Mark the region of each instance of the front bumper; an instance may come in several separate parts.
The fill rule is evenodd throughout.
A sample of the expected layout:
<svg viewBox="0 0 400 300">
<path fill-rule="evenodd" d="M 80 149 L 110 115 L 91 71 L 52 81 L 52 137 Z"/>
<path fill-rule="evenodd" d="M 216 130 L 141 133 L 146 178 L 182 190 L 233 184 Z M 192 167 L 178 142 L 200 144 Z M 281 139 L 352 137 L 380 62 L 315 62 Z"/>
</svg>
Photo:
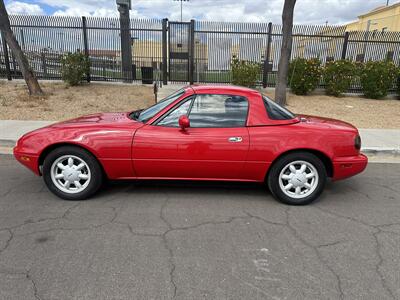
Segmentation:
<svg viewBox="0 0 400 300">
<path fill-rule="evenodd" d="M 360 154 L 356 156 L 344 157 L 338 157 L 333 160 L 333 180 L 338 180 L 347 178 L 355 175 L 360 173 L 365 170 L 368 163 L 368 159 L 365 155 L 360 153 Z"/>
<path fill-rule="evenodd" d="M 28 153 L 21 152 L 17 145 L 13 150 L 14 158 L 15 156 L 16 160 L 39 176 L 42 174 L 40 174 L 39 165 L 39 156 Z"/>
</svg>

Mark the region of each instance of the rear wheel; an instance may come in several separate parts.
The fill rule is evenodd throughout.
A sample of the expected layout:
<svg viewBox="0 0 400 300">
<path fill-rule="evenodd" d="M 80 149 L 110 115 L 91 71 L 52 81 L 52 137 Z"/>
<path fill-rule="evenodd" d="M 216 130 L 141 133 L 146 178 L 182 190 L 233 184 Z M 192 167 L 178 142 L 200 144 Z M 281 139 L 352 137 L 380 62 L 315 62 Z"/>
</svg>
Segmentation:
<svg viewBox="0 0 400 300">
<path fill-rule="evenodd" d="M 96 158 L 90 153 L 83 149 L 71 146 L 64 146 L 51 151 L 45 159 L 43 166 L 43 174 L 44 180 L 49 190 L 59 197 L 66 200 L 84 200 L 91 196 L 98 191 L 101 186 L 103 179 L 102 170 Z"/>
<path fill-rule="evenodd" d="M 294 152 L 280 158 L 272 166 L 267 180 L 270 191 L 279 201 L 291 205 L 306 205 L 317 199 L 322 192 L 326 182 L 327 175 L 325 166 L 319 158 L 313 154 L 305 152 Z"/>
</svg>

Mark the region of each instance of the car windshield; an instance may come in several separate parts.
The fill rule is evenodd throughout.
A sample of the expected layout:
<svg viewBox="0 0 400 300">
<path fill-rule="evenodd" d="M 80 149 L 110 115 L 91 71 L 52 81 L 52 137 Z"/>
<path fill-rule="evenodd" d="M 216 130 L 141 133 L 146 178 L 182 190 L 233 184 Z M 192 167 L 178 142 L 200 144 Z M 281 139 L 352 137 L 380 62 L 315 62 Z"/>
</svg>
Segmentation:
<svg viewBox="0 0 400 300">
<path fill-rule="evenodd" d="M 287 120 L 295 118 L 295 114 L 294 114 L 285 108 L 279 105 L 267 96 L 263 95 L 263 99 L 269 118 L 275 120 Z"/>
<path fill-rule="evenodd" d="M 132 119 L 142 122 L 146 122 L 153 117 L 159 112 L 179 98 L 184 94 L 184 90 L 182 89 L 169 96 L 160 101 L 156 104 L 148 108 L 141 111 L 134 112 L 131 116 Z"/>
</svg>

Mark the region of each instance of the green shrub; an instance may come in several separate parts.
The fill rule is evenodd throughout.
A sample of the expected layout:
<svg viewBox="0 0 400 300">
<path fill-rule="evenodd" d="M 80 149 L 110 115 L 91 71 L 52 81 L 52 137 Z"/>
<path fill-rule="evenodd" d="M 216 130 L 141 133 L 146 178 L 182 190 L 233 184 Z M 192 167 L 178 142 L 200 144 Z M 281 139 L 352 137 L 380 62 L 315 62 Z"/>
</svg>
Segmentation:
<svg viewBox="0 0 400 300">
<path fill-rule="evenodd" d="M 85 74 L 89 73 L 90 65 L 89 61 L 84 53 L 78 52 L 74 53 L 69 53 L 63 56 L 61 60 L 61 67 L 62 79 L 70 85 L 73 86 L 80 84 L 84 78 Z"/>
<path fill-rule="evenodd" d="M 261 65 L 258 63 L 248 61 L 240 60 L 234 57 L 231 64 L 232 74 L 232 84 L 236 85 L 248 87 L 255 87 L 259 76 L 261 71 Z"/>
<path fill-rule="evenodd" d="M 322 72 L 321 63 L 319 59 L 314 58 L 312 59 L 296 58 L 290 62 L 289 67 L 288 79 L 289 85 L 293 93 L 300 95 L 305 95 L 314 90 L 318 86 Z"/>
<path fill-rule="evenodd" d="M 393 87 L 394 81 L 397 77 L 398 72 L 393 62 L 389 61 L 370 61 L 365 63 L 361 70 L 360 79 L 364 95 L 369 98 L 378 99 L 384 98 L 388 93 L 391 87 Z"/>
<path fill-rule="evenodd" d="M 400 98 L 400 68 L 397 68 L 397 83 L 396 81 L 397 85 L 397 93 L 399 100 Z"/>
<path fill-rule="evenodd" d="M 331 95 L 338 97 L 348 90 L 357 72 L 355 64 L 351 61 L 347 60 L 340 60 L 336 61 L 332 61 L 327 63 L 324 71 L 324 79 L 326 86 L 326 94 Z"/>
</svg>

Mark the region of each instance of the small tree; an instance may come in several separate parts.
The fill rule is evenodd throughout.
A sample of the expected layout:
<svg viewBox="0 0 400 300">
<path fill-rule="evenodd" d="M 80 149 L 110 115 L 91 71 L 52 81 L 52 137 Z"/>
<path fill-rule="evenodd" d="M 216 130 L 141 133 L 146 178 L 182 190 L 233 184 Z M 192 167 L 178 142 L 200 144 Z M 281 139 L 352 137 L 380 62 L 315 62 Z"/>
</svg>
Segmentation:
<svg viewBox="0 0 400 300">
<path fill-rule="evenodd" d="M 63 56 L 61 63 L 61 67 L 62 79 L 70 85 L 73 86 L 80 84 L 83 80 L 85 75 L 89 72 L 90 64 L 87 58 L 84 54 L 80 52 L 74 53 L 69 53 Z"/>
<path fill-rule="evenodd" d="M 261 71 L 261 66 L 257 63 L 248 61 L 240 60 L 234 57 L 231 64 L 232 74 L 232 84 L 236 85 L 248 87 L 255 87 L 256 83 Z"/>
<path fill-rule="evenodd" d="M 31 95 L 42 95 L 43 92 L 32 70 L 29 65 L 29 63 L 22 50 L 11 29 L 9 18 L 5 6 L 4 1 L 0 0 L 0 28 L 1 32 L 12 51 L 19 66 L 21 72 L 23 76 L 28 87 L 29 93 Z"/>
<path fill-rule="evenodd" d="M 292 46 L 292 38 L 293 20 L 294 8 L 297 0 L 285 0 L 284 5 L 282 16 L 282 41 L 281 52 L 278 67 L 277 82 L 275 90 L 275 101 L 282 105 L 286 105 L 286 94 L 289 62 L 291 54 Z"/>
</svg>

